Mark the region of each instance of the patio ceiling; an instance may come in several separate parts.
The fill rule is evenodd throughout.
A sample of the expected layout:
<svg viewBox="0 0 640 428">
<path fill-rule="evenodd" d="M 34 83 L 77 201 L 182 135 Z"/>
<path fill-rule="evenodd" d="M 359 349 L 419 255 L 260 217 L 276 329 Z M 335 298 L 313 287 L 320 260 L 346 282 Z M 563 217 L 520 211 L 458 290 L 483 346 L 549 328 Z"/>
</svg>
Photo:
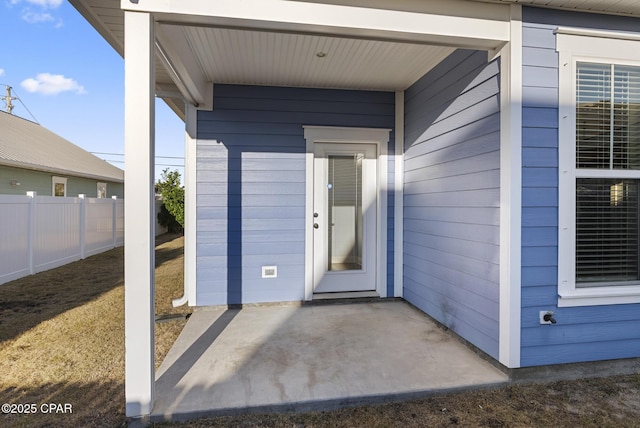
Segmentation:
<svg viewBox="0 0 640 428">
<path fill-rule="evenodd" d="M 363 32 L 337 37 L 325 28 L 309 27 L 303 31 L 255 26 L 229 20 L 207 20 L 201 16 L 196 18 L 178 17 L 159 13 L 157 19 L 156 91 L 178 115 L 184 119 L 184 98 L 195 104 L 203 104 L 197 92 L 202 92 L 203 83 L 266 85 L 391 91 L 404 90 L 447 56 L 457 47 L 464 46 L 464 40 L 458 45 L 437 39 L 410 42 L 370 36 Z M 79 11 L 113 47 L 120 55 L 124 56 L 124 15 L 120 0 L 69 0 Z M 612 1 L 590 0 L 474 0 L 468 4 L 479 10 L 477 3 L 482 1 L 482 10 L 494 11 L 508 3 L 514 3 L 593 12 L 601 12 L 640 16 L 640 0 L 624 0 Z M 338 4 L 384 8 L 389 8 L 383 0 L 346 0 L 342 1 L 316 0 L 308 3 Z M 407 11 L 420 11 L 426 3 L 419 1 L 393 2 Z M 474 48 L 496 49 L 500 46 L 478 42 Z M 445 6 L 436 0 L 428 2 L 431 9 Z"/>
<path fill-rule="evenodd" d="M 183 32 L 208 81 L 219 83 L 286 86 L 302 86 L 324 88 L 367 89 L 392 91 L 405 89 L 423 75 L 428 70 L 451 53 L 455 49 L 447 47 L 372 40 L 339 38 L 315 35 L 227 29 L 220 28 L 183 27 Z"/>
</svg>

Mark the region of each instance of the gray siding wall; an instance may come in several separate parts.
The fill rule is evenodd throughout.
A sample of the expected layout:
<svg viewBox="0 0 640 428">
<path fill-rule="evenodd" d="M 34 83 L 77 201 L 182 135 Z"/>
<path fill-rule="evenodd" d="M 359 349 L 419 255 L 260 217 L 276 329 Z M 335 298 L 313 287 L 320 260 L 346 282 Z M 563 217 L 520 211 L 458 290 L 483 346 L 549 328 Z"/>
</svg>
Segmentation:
<svg viewBox="0 0 640 428">
<path fill-rule="evenodd" d="M 68 177 L 67 184 L 67 196 L 76 196 L 79 194 L 84 194 L 88 197 L 97 197 L 97 186 L 98 180 L 94 180 L 74 177 Z M 118 199 L 124 198 L 124 183 L 116 183 L 105 181 L 99 181 L 107 184 L 107 197 L 117 196 Z"/>
<path fill-rule="evenodd" d="M 628 18 L 556 11 L 532 8 L 523 8 L 523 115 L 522 186 L 522 307 L 521 366 L 529 366 L 633 357 L 640 357 L 640 305 L 635 304 L 566 308 L 557 308 L 558 296 L 558 146 L 563 143 L 558 140 L 558 60 L 554 30 L 559 26 L 581 27 L 608 30 L 639 31 L 640 20 Z M 553 310 L 558 323 L 550 327 L 539 323 L 539 312 L 543 310 Z"/>
<path fill-rule="evenodd" d="M 0 194 L 16 194 L 23 195 L 28 191 L 36 191 L 38 195 L 48 196 L 52 196 L 52 176 L 67 178 L 67 196 L 71 197 L 75 197 L 81 193 L 93 198 L 97 197 L 97 180 L 75 177 L 61 174 L 57 174 L 4 166 L 0 166 Z M 124 184 L 105 181 L 100 182 L 107 182 L 107 193 L 108 197 L 115 195 L 120 199 L 124 197 Z M 18 180 L 21 186 L 11 186 L 11 180 Z"/>
<path fill-rule="evenodd" d="M 214 111 L 198 111 L 197 163 L 197 305 L 210 305 L 302 300 L 304 296 L 304 261 L 305 215 L 305 158 L 306 146 L 302 125 L 394 128 L 395 100 L 393 93 L 247 86 L 217 85 L 215 89 Z M 389 253 L 387 257 L 390 281 L 388 288 L 393 288 L 393 234 L 389 233 Z M 278 265 L 278 278 L 261 279 L 262 265 Z M 393 231 L 393 193 L 388 196 L 389 230 Z M 390 188 L 393 188 L 393 169 L 389 168 Z M 392 132 L 389 148 L 392 155 L 394 145 Z"/>
<path fill-rule="evenodd" d="M 457 50 L 405 92 L 404 277 L 404 298 L 424 311 L 493 357 L 498 358 L 499 238 L 499 164 L 500 158 L 499 65 L 497 61 L 487 63 L 487 52 Z"/>
</svg>

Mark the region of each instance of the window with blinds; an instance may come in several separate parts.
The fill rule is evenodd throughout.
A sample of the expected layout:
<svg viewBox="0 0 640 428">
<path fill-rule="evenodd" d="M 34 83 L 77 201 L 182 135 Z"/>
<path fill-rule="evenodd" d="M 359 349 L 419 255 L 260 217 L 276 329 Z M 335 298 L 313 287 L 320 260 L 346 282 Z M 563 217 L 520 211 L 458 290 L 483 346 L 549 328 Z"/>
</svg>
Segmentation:
<svg viewBox="0 0 640 428">
<path fill-rule="evenodd" d="M 576 281 L 580 283 L 590 283 L 638 280 L 638 182 L 634 180 L 602 179 L 590 179 L 578 178 L 577 182 L 576 201 Z"/>
<path fill-rule="evenodd" d="M 576 115 L 576 168 L 619 169 L 640 169 L 640 67 L 625 66 L 621 65 L 577 62 L 576 91 L 577 100 Z"/>
<path fill-rule="evenodd" d="M 580 170 L 576 183 L 576 287 L 583 287 L 604 282 L 635 281 L 639 279 L 638 264 L 638 184 L 640 180 L 631 179 L 616 170 L 640 170 L 640 67 L 612 64 L 578 62 L 576 80 L 576 168 Z M 587 178 L 589 169 L 610 170 L 606 178 Z"/>
</svg>

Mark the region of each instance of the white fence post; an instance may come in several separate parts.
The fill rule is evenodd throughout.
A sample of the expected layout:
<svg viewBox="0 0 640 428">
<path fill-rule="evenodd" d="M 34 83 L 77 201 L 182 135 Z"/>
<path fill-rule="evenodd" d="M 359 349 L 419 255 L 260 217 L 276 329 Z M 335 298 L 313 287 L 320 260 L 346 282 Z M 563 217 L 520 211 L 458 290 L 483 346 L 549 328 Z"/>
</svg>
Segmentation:
<svg viewBox="0 0 640 428">
<path fill-rule="evenodd" d="M 36 220 L 36 200 L 37 192 L 33 191 L 29 191 L 25 193 L 29 198 L 30 196 L 29 217 L 28 248 L 29 266 L 29 274 L 35 274 L 34 251 L 34 243 L 36 234 L 35 230 Z"/>
<path fill-rule="evenodd" d="M 112 199 L 112 229 L 113 245 L 114 249 L 117 245 L 117 196 L 113 194 Z"/>
<path fill-rule="evenodd" d="M 98 200 L 81 195 L 77 197 L 62 197 L 40 196 L 34 190 L 22 195 L 0 195 L 0 218 L 7 220 L 0 226 L 0 235 L 4 239 L 0 248 L 0 284 L 70 263 L 123 245 L 123 221 L 124 199 Z"/>
<path fill-rule="evenodd" d="M 85 259 L 86 230 L 86 203 L 85 194 L 79 194 L 78 197 L 81 201 L 80 202 L 79 228 L 80 250 L 80 259 Z"/>
</svg>

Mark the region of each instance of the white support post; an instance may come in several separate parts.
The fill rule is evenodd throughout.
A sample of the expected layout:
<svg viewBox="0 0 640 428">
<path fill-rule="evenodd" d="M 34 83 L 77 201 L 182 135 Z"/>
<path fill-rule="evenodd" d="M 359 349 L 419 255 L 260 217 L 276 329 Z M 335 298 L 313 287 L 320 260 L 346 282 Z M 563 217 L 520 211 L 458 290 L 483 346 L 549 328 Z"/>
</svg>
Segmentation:
<svg viewBox="0 0 640 428">
<path fill-rule="evenodd" d="M 125 382 L 126 416 L 136 417 L 150 414 L 154 401 L 155 378 L 154 367 L 154 226 L 154 129 L 155 125 L 154 96 L 155 75 L 154 64 L 154 51 L 155 37 L 153 16 L 148 13 L 125 11 L 125 198 L 127 202 L 125 209 Z"/>
<path fill-rule="evenodd" d="M 117 224 L 117 196 L 113 194 L 112 199 L 112 239 L 113 245 L 112 243 L 113 248 L 116 248 L 117 244 L 117 230 L 116 232 Z"/>
<path fill-rule="evenodd" d="M 172 301 L 174 307 L 181 306 L 187 303 L 191 306 L 197 306 L 196 297 L 197 297 L 196 288 L 196 187 L 197 183 L 196 178 L 197 108 L 191 104 L 187 103 L 185 107 L 186 112 L 185 131 L 185 212 L 184 221 L 185 219 L 184 235 L 184 289 L 183 296 Z"/>
<path fill-rule="evenodd" d="M 34 255 L 35 247 L 34 243 L 36 234 L 35 228 L 36 226 L 36 201 L 37 193 L 34 191 L 29 191 L 25 194 L 32 199 L 30 199 L 29 214 L 29 225 L 28 246 L 29 268 L 29 274 L 32 275 L 35 273 Z"/>
<path fill-rule="evenodd" d="M 522 135 L 522 25 L 521 18 L 522 14 L 520 5 L 511 5 L 510 41 L 501 49 L 501 119 L 500 172 L 500 269 L 499 350 L 499 361 L 508 368 L 520 368 L 521 324 L 521 252 Z"/>
<path fill-rule="evenodd" d="M 186 163 L 185 174 L 185 205 L 186 209 L 185 218 L 185 286 L 189 304 L 191 306 L 197 305 L 196 296 L 196 202 L 196 166 L 197 140 L 196 136 L 197 128 L 197 110 L 195 106 L 191 105 L 187 105 L 186 112 L 186 127 L 185 150 Z"/>
<path fill-rule="evenodd" d="M 86 230 L 86 194 L 79 194 L 78 197 L 80 199 L 79 214 L 79 239 L 80 255 L 80 259 L 84 259 L 85 257 Z"/>
<path fill-rule="evenodd" d="M 403 213 L 404 157 L 404 92 L 395 92 L 395 99 L 395 164 L 394 193 L 395 197 L 394 202 L 394 297 L 403 297 L 403 245 L 404 241 L 403 236 Z"/>
</svg>

